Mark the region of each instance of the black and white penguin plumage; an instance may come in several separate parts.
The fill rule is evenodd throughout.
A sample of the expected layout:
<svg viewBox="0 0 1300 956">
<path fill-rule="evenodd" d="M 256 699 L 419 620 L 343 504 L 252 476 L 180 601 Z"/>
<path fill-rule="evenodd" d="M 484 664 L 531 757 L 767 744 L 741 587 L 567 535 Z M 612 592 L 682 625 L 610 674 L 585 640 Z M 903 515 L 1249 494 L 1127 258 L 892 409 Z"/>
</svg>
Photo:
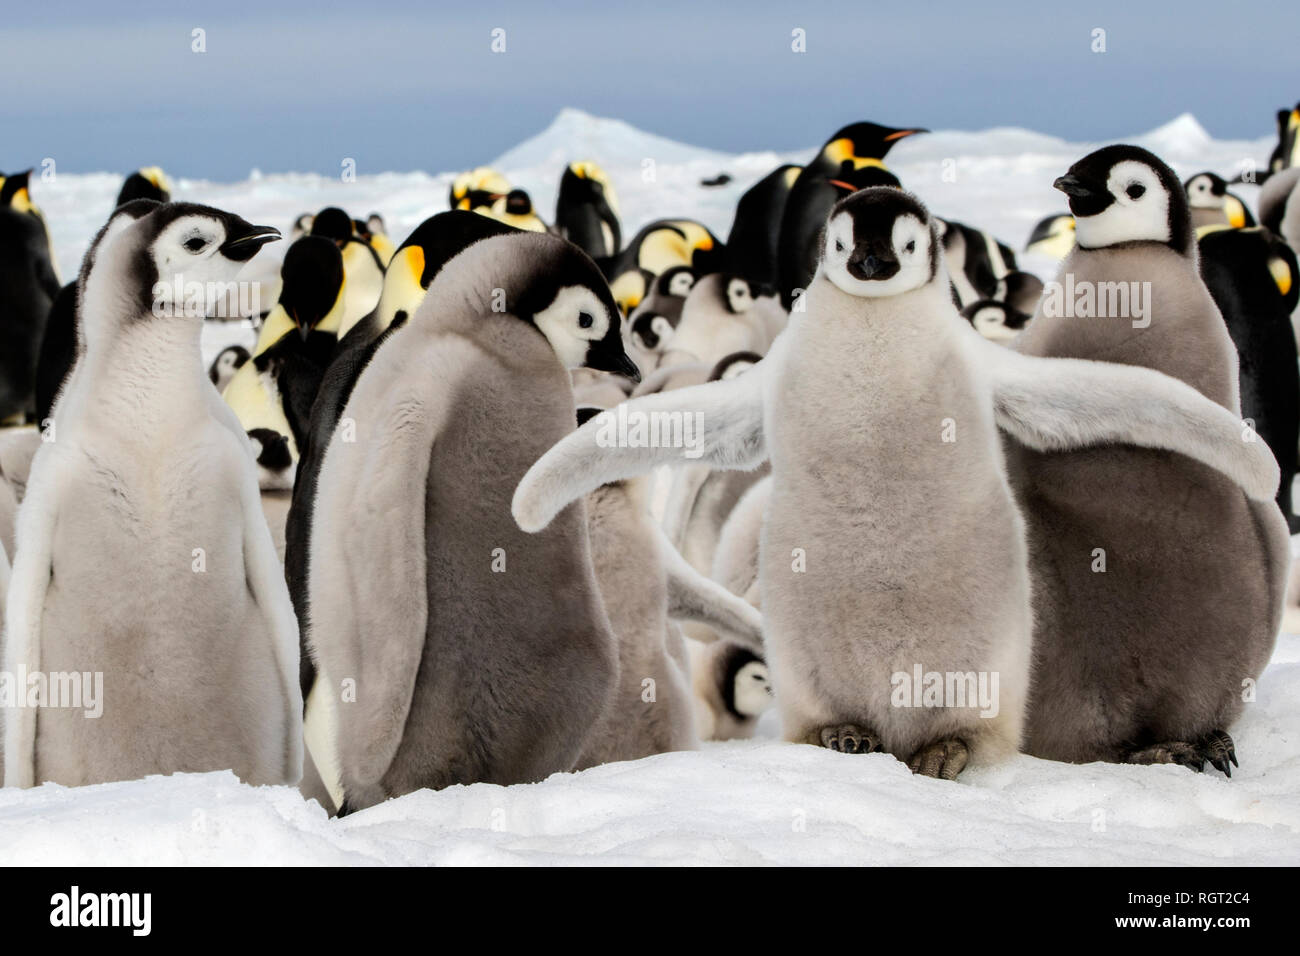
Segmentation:
<svg viewBox="0 0 1300 956">
<path fill-rule="evenodd" d="M 149 199 L 164 203 L 170 201 L 173 190 L 171 181 L 159 166 L 142 167 L 127 176 L 120 190 L 114 206 L 119 207 L 126 203 L 136 199 Z"/>
<path fill-rule="evenodd" d="M 1031 318 L 1031 314 L 1019 311 L 1006 303 L 991 299 L 984 299 L 971 303 L 962 309 L 961 313 L 981 335 L 990 340 L 1004 344 L 1012 340 L 1020 333 Z"/>
<path fill-rule="evenodd" d="M 573 162 L 568 165 L 562 175 L 556 204 L 555 225 L 557 234 L 576 244 L 595 260 L 610 259 L 620 253 L 622 239 L 616 194 L 604 170 L 593 162 Z"/>
<path fill-rule="evenodd" d="M 1045 217 L 1036 224 L 1026 244 L 1025 251 L 1032 254 L 1040 254 L 1056 259 L 1064 259 L 1074 247 L 1076 222 L 1069 212 Z"/>
<path fill-rule="evenodd" d="M 757 283 L 775 287 L 778 282 L 781 219 L 792 187 L 803 169 L 800 165 L 786 164 L 778 167 L 745 192 L 738 201 L 731 229 L 726 241 L 727 253 L 726 270 Z"/>
<path fill-rule="evenodd" d="M 896 129 L 868 122 L 859 122 L 844 127 L 836 132 L 800 172 L 791 187 L 782 213 L 778 249 L 778 283 L 782 305 L 788 310 L 792 308 L 796 289 L 806 289 L 816 267 L 816 239 L 832 206 L 852 190 L 837 189 L 830 185 L 831 181 L 851 183 L 859 189 L 875 185 L 897 185 L 897 179 L 870 181 L 862 179 L 864 168 L 888 172 L 882 160 L 900 139 L 928 131 L 920 128 Z"/>
<path fill-rule="evenodd" d="M 1242 417 L 1274 453 L 1282 473 L 1277 500 L 1293 534 L 1300 532 L 1300 519 L 1293 513 L 1292 483 L 1297 471 L 1297 448 L 1300 441 L 1300 373 L 1291 316 L 1300 298 L 1300 275 L 1295 252 L 1283 241 L 1264 228 L 1226 229 L 1207 231 L 1199 240 L 1200 273 L 1224 320 L 1238 354 Z"/>
<path fill-rule="evenodd" d="M 1214 172 L 1203 172 L 1189 178 L 1184 184 L 1194 228 L 1221 224 L 1236 228 L 1250 227 L 1256 224 L 1254 217 L 1241 199 L 1227 190 L 1228 182 Z"/>
<path fill-rule="evenodd" d="M 4 177 L 0 185 L 0 423 L 17 424 L 36 417 L 35 394 L 36 372 L 41 344 L 52 303 L 59 293 L 60 285 L 53 263 L 47 228 L 43 217 L 31 201 L 28 190 L 29 171 Z"/>
<path fill-rule="evenodd" d="M 240 344 L 228 346 L 218 353 L 209 367 L 208 374 L 218 392 L 223 392 L 235 374 L 251 356 L 249 351 Z"/>
<path fill-rule="evenodd" d="M 725 245 L 705 226 L 693 219 L 655 220 L 642 228 L 613 262 L 602 261 L 598 263 L 610 281 L 610 286 L 621 312 L 627 317 L 648 294 L 656 277 L 677 266 L 689 267 L 695 275 L 702 276 L 719 270 L 725 260 Z"/>
</svg>

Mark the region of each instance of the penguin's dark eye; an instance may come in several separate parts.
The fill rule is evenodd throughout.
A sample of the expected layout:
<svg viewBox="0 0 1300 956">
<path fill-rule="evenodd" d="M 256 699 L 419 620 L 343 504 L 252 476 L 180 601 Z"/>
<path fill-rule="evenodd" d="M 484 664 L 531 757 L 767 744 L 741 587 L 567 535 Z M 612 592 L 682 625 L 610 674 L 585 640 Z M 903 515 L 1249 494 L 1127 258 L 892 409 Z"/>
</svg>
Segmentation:
<svg viewBox="0 0 1300 956">
<path fill-rule="evenodd" d="M 1132 200 L 1137 200 L 1146 192 L 1146 187 L 1139 183 L 1134 183 L 1127 186 L 1126 193 Z"/>
<path fill-rule="evenodd" d="M 207 245 L 207 241 L 201 237 L 196 236 L 189 239 L 184 243 L 184 247 L 188 250 L 195 253 L 199 252 Z"/>
<path fill-rule="evenodd" d="M 580 312 L 578 318 L 578 323 L 580 328 L 587 329 L 592 327 L 594 323 L 594 318 L 591 314 L 584 312 Z"/>
<path fill-rule="evenodd" d="M 835 245 L 835 250 L 838 252 L 844 252 L 844 245 L 840 240 L 836 240 Z"/>
<path fill-rule="evenodd" d="M 916 248 L 916 244 L 915 240 L 911 240 L 906 244 L 905 248 L 905 252 L 910 254 L 915 252 Z"/>
</svg>

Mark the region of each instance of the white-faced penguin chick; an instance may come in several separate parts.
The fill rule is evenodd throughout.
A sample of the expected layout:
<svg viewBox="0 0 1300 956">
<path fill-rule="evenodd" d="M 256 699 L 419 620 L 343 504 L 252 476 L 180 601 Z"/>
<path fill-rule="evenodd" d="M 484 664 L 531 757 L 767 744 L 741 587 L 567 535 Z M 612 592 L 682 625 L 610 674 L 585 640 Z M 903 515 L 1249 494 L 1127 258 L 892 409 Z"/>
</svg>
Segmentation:
<svg viewBox="0 0 1300 956">
<path fill-rule="evenodd" d="M 352 441 L 339 429 L 326 447 L 318 478 L 308 565 L 308 639 L 320 673 L 316 682 L 332 705 L 332 754 L 315 760 L 323 776 L 338 766 L 344 814 L 414 790 L 485 781 L 501 784 L 535 781 L 576 765 L 617 681 L 617 649 L 593 570 L 584 505 L 568 510 L 545 536 L 523 534 L 510 518 L 511 489 L 545 448 L 573 430 L 574 409 L 568 369 L 582 365 L 637 377 L 622 345 L 618 310 L 598 268 L 579 248 L 556 236 L 513 231 L 473 243 L 438 272 L 420 305 L 398 333 L 383 341 L 357 379 L 342 415 L 356 424 Z"/>
<path fill-rule="evenodd" d="M 1004 344 L 1014 339 L 1023 329 L 1032 315 L 1018 311 L 1004 302 L 988 299 L 972 303 L 961 310 L 961 315 L 985 338 L 998 343 Z"/>
<path fill-rule="evenodd" d="M 733 379 L 627 401 L 619 412 L 639 418 L 699 412 L 703 453 L 697 462 L 744 470 L 770 459 L 773 487 L 763 524 L 760 571 L 766 653 L 786 737 L 848 752 L 885 750 L 921 774 L 952 778 L 970 761 L 990 761 L 1018 749 L 1029 683 L 1031 613 L 1024 526 L 1008 482 L 998 427 L 1038 449 L 1112 442 L 1166 448 L 1202 459 L 1243 483 L 1255 498 L 1272 499 L 1278 468 L 1263 442 L 1242 442 L 1239 418 L 1188 386 L 1154 371 L 1101 362 L 1031 359 L 983 340 L 955 311 L 934 220 L 912 195 L 887 187 L 862 190 L 836 204 L 827 223 L 822 262 L 799 311 L 759 366 Z M 531 468 L 515 492 L 513 514 L 525 530 L 543 529 L 567 503 L 603 483 L 683 461 L 679 449 L 649 442 L 609 443 L 591 421 L 562 441 Z"/>
<path fill-rule="evenodd" d="M 770 289 L 758 286 L 739 276 L 715 273 L 697 280 L 682 306 L 681 317 L 671 341 L 671 349 L 687 361 L 704 362 L 711 366 L 729 354 L 742 351 L 764 354 L 786 324 L 786 312 Z"/>
<path fill-rule="evenodd" d="M 1227 774 L 1236 757 L 1228 730 L 1242 710 L 1242 682 L 1256 680 L 1269 660 L 1278 630 L 1290 557 L 1286 524 L 1274 499 L 1277 481 L 1241 485 L 1214 463 L 1174 445 L 1135 441 L 1120 430 L 1111 445 L 1081 450 L 1008 445 L 1011 474 L 1028 523 L 1035 604 L 1035 684 L 1027 726 L 1026 749 L 1037 756 L 1075 762 L 1177 763 L 1201 769 L 1207 761 Z M 1237 356 L 1222 315 L 1198 274 L 1197 250 L 1184 189 L 1166 163 L 1140 147 L 1114 144 L 1084 157 L 1054 184 L 1067 195 L 1077 224 L 1077 245 L 1014 349 L 1026 356 L 1100 360 L 1161 371 L 1235 422 L 1237 448 L 1277 467 L 1265 445 L 1241 419 Z M 1123 426 L 1148 413 L 1131 407 L 1115 418 Z M 1069 287 L 1074 301 L 1066 308 L 1061 290 Z"/>
<path fill-rule="evenodd" d="M 302 732 L 296 621 L 263 514 L 247 434 L 206 378 L 199 345 L 204 314 L 195 298 L 173 299 L 176 274 L 208 291 L 202 306 L 215 309 L 216 294 L 276 232 L 209 206 L 134 201 L 119 209 L 97 236 L 82 265 L 78 317 L 84 349 L 54 410 L 57 440 L 40 444 L 18 520 L 18 545 L 8 603 L 4 667 L 11 672 L 101 673 L 108 698 L 98 719 L 86 719 L 82 709 L 54 706 L 15 708 L 5 714 L 5 784 L 25 787 L 47 781 L 76 786 L 162 774 L 230 770 L 251 784 L 294 784 L 302 772 Z"/>
<path fill-rule="evenodd" d="M 251 357 L 249 351 L 241 345 L 231 345 L 221 350 L 214 359 L 209 368 L 208 373 L 210 379 L 220 394 L 224 391 L 235 374 Z"/>
<path fill-rule="evenodd" d="M 1204 226 L 1226 225 L 1236 229 L 1256 225 L 1254 218 L 1242 200 L 1228 191 L 1226 180 L 1212 172 L 1204 172 L 1189 178 L 1184 185 L 1193 228 L 1198 229 Z"/>
<path fill-rule="evenodd" d="M 222 394 L 247 431 L 267 429 L 290 438 L 290 453 L 295 463 L 309 424 L 312 406 L 337 343 L 337 336 L 346 306 L 344 261 L 335 242 L 312 234 L 299 239 L 288 249 L 281 271 L 283 285 L 280 299 L 261 327 L 252 357 L 234 374 Z"/>
<path fill-rule="evenodd" d="M 608 483 L 586 497 L 593 564 L 611 626 L 618 641 L 619 677 L 611 702 L 577 768 L 675 750 L 694 749 L 698 744 L 686 647 L 676 616 L 687 614 L 707 621 L 740 639 L 733 646 L 761 650 L 761 622 L 756 610 L 684 564 L 649 515 L 646 498 L 646 478 Z M 579 423 L 601 413 L 599 408 L 578 408 Z"/>
<path fill-rule="evenodd" d="M 701 738 L 721 740 L 753 737 L 761 716 L 774 704 L 766 661 L 747 649 L 725 639 L 707 644 L 691 641 L 693 685 L 696 697 L 697 725 Z M 759 550 L 763 518 L 773 485 L 769 476 L 752 485 L 731 510 L 721 531 L 713 557 L 712 578 L 732 593 L 741 596 L 755 608 L 761 608 L 761 590 L 759 584 Z"/>
<path fill-rule="evenodd" d="M 689 266 L 674 266 L 650 282 L 648 295 L 632 310 L 627 323 L 629 352 L 645 374 L 657 367 L 661 356 L 671 348 L 672 338 L 681 317 L 683 305 L 697 277 Z"/>
</svg>

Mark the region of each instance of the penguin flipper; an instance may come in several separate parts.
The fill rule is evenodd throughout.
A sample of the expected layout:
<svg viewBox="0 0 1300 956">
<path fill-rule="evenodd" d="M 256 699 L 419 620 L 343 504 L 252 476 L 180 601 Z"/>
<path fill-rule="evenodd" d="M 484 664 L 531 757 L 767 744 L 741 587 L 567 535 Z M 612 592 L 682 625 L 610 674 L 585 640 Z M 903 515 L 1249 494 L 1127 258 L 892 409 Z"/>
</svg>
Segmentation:
<svg viewBox="0 0 1300 956">
<path fill-rule="evenodd" d="M 1272 500 L 1280 482 L 1280 469 L 1271 451 L 1239 417 L 1178 379 L 1151 369 L 1102 361 L 1024 356 L 991 342 L 980 342 L 993 380 L 994 408 L 999 427 L 1029 447 L 1041 451 L 1060 451 L 1093 445 L 1119 443 L 1176 452 L 1208 465 L 1240 485 L 1248 496 L 1257 500 Z"/>
<path fill-rule="evenodd" d="M 344 441 L 337 433 L 323 450 L 313 511 L 307 587 L 310 622 L 307 638 L 321 672 L 337 681 L 353 680 L 356 700 L 338 711 L 336 750 L 345 794 L 354 797 L 361 788 L 377 788 L 393 761 L 403 737 L 425 643 L 428 622 L 427 583 L 426 497 L 432 449 L 448 414 L 448 400 L 441 383 L 453 381 L 479 358 L 473 346 L 456 336 L 438 336 L 436 348 L 385 349 L 359 377 L 342 412 L 357 422 L 357 434 L 376 436 L 368 441 Z"/>
<path fill-rule="evenodd" d="M 644 474 L 661 465 L 706 465 L 725 470 L 751 470 L 767 458 L 763 424 L 763 375 L 756 369 L 730 380 L 713 382 L 629 400 L 598 415 L 551 448 L 526 473 L 515 492 L 511 509 L 519 528 L 531 533 L 544 529 L 566 504 L 609 482 Z M 659 447 L 643 446 L 621 423 L 649 423 L 662 423 L 677 421 L 677 435 L 689 436 L 693 445 L 661 443 Z"/>
<path fill-rule="evenodd" d="M 4 671 L 11 676 L 39 673 L 41 667 L 40 635 L 46 594 L 53 570 L 51 545 L 55 518 L 55 500 L 58 486 L 55 466 L 45 470 L 39 457 L 33 463 L 36 481 L 18 513 L 15 541 L 23 545 L 16 552 L 6 594 L 3 663 Z M 25 788 L 35 786 L 36 707 L 10 706 L 4 716 L 3 786 Z M 22 681 L 24 677 L 14 676 L 14 680 Z"/>
<path fill-rule="evenodd" d="M 661 529 L 658 535 L 662 560 L 667 573 L 668 613 L 671 618 L 699 622 L 730 637 L 761 656 L 764 652 L 761 615 L 757 609 L 716 582 L 702 575 L 684 559 Z"/>
</svg>

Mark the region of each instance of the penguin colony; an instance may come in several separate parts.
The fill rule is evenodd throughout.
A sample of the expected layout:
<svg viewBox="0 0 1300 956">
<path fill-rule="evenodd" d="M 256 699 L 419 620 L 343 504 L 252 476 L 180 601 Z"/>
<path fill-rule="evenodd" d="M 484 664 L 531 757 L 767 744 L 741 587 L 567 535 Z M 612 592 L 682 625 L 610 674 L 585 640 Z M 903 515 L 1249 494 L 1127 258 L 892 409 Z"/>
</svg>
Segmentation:
<svg viewBox="0 0 1300 956">
<path fill-rule="evenodd" d="M 1230 731 L 1271 653 L 1286 594 L 1300 430 L 1300 371 L 1297 366 L 1298 110 L 1284 112 L 1255 218 L 1232 184 L 1210 171 L 1180 182 L 1157 155 L 1120 144 L 1084 156 L 1053 183 L 1069 205 L 1036 226 L 1026 248 L 1064 260 L 1046 288 L 995 236 L 931 212 L 884 163 L 889 151 L 924 129 L 859 122 L 838 129 L 806 164 L 774 168 L 741 197 L 726 241 L 690 218 L 659 218 L 626 237 L 613 182 L 591 159 L 562 169 L 554 217 L 544 222 L 526 192 L 485 166 L 455 177 L 447 205 L 396 245 L 381 218 L 332 207 L 298 216 L 252 340 L 201 364 L 198 336 L 221 302 L 176 300 L 171 276 L 229 284 L 280 230 L 173 198 L 171 181 L 155 166 L 132 173 L 72 282 L 61 285 L 27 172 L 0 179 L 0 573 L 5 673 L 103 673 L 106 701 L 100 720 L 42 701 L 2 708 L 4 785 L 89 784 L 161 773 L 231 769 L 247 782 L 289 784 L 341 815 L 426 787 L 534 782 L 552 774 L 752 735 L 769 709 L 787 740 L 847 754 L 890 753 L 917 774 L 946 779 L 1021 751 L 1051 760 L 1176 764 L 1230 774 L 1241 758 Z M 1065 283 L 1119 307 L 1080 318 L 1060 308 Z"/>
</svg>

